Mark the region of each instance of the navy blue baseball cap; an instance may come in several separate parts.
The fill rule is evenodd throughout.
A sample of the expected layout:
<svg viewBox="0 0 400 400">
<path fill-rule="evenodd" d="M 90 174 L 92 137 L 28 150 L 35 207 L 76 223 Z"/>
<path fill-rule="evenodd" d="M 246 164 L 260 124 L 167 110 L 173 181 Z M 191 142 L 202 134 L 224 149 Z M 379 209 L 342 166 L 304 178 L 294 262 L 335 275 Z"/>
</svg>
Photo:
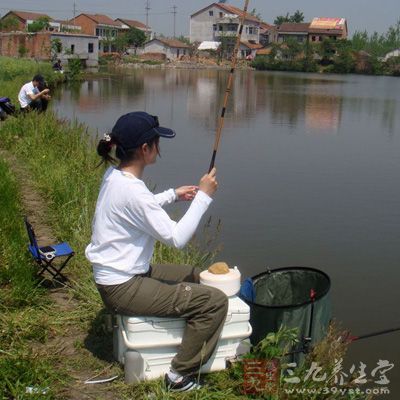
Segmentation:
<svg viewBox="0 0 400 400">
<path fill-rule="evenodd" d="M 159 126 L 158 116 L 154 116 L 142 111 L 138 112 L 132 112 L 121 116 L 117 121 L 112 130 L 111 136 L 115 139 L 117 143 L 125 149 L 132 149 L 138 147 L 157 136 L 168 138 L 172 138 L 177 134 L 171 129 Z"/>
</svg>

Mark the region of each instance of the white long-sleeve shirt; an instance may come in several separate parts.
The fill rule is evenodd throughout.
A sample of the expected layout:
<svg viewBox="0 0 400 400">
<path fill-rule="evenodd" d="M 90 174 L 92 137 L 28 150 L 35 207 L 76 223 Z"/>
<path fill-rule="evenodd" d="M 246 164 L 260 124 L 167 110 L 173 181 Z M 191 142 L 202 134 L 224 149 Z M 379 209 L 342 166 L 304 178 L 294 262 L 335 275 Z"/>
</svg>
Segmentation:
<svg viewBox="0 0 400 400">
<path fill-rule="evenodd" d="M 149 191 L 143 181 L 126 172 L 110 167 L 105 173 L 98 198 L 93 222 L 91 243 L 87 246 L 85 254 L 93 267 L 95 281 L 100 284 L 107 285 L 119 284 L 128 280 L 136 274 L 142 274 L 148 271 L 156 240 L 178 248 L 183 248 L 193 235 L 202 217 L 212 200 L 208 195 L 201 191 L 197 193 L 185 215 L 178 222 L 172 221 L 162 206 L 172 203 L 176 200 L 175 191 L 171 189 L 155 195 Z"/>
</svg>

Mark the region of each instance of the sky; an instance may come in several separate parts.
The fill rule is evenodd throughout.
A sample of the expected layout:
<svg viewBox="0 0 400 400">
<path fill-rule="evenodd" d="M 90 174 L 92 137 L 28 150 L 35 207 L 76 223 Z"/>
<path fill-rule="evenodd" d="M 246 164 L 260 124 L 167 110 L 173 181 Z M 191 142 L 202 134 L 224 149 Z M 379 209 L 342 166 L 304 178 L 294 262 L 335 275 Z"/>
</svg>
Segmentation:
<svg viewBox="0 0 400 400">
<path fill-rule="evenodd" d="M 301 1 L 285 0 L 274 1 L 258 0 L 249 0 L 249 10 L 255 9 L 267 23 L 272 23 L 276 16 L 281 15 L 292 14 L 298 9 L 304 13 L 306 23 L 316 16 L 323 17 L 342 17 L 347 19 L 350 36 L 356 31 L 366 30 L 370 33 L 374 32 L 383 33 L 400 19 L 400 0 L 383 0 L 379 1 L 367 0 L 305 0 Z M 149 24 L 154 31 L 172 37 L 174 23 L 173 6 L 176 6 L 176 35 L 189 35 L 189 18 L 191 14 L 211 4 L 213 1 L 195 0 L 148 0 L 150 8 L 148 18 Z M 113 18 L 123 17 L 146 22 L 146 13 L 145 9 L 147 0 L 75 0 L 76 10 L 77 15 L 82 12 L 106 14 Z M 66 19 L 73 18 L 74 0 L 0 0 L 0 16 L 11 10 L 19 10 L 43 12 L 52 17 Z M 243 9 L 244 0 L 228 0 L 227 3 Z"/>
</svg>

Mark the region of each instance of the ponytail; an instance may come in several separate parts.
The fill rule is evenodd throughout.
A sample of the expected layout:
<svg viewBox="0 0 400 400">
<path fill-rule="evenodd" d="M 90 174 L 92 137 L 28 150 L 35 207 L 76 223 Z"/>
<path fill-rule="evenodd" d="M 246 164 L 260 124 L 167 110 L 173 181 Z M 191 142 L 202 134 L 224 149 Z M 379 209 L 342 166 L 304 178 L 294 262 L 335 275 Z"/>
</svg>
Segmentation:
<svg viewBox="0 0 400 400">
<path fill-rule="evenodd" d="M 97 152 L 100 157 L 102 157 L 102 161 L 97 165 L 99 166 L 104 163 L 110 163 L 114 164 L 118 161 L 110 154 L 114 145 L 115 147 L 115 154 L 118 159 L 122 162 L 128 162 L 134 160 L 136 157 L 136 153 L 139 146 L 135 148 L 129 149 L 124 149 L 114 137 L 107 133 L 99 142 L 97 146 Z M 159 141 L 160 137 L 158 135 L 154 137 L 143 143 L 147 144 L 151 147 L 156 145 L 157 152 L 160 157 L 159 145 Z"/>
<path fill-rule="evenodd" d="M 98 155 L 102 157 L 102 160 L 99 165 L 110 162 L 111 163 L 115 163 L 116 161 L 110 154 L 111 151 L 114 144 L 112 136 L 109 134 L 105 134 L 104 136 L 99 142 L 97 146 L 97 151 Z"/>
</svg>

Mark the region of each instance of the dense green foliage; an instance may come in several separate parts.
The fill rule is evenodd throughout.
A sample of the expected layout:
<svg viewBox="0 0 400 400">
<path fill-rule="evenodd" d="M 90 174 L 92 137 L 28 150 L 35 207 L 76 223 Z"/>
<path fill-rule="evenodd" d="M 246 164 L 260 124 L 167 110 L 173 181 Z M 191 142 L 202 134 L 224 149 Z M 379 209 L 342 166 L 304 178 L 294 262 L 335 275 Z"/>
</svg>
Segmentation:
<svg viewBox="0 0 400 400">
<path fill-rule="evenodd" d="M 300 10 L 296 10 L 291 16 L 289 12 L 285 15 L 281 15 L 276 17 L 274 21 L 274 25 L 281 25 L 281 24 L 286 22 L 295 23 L 299 23 L 304 22 L 304 14 Z"/>
<path fill-rule="evenodd" d="M 136 48 L 139 47 L 143 46 L 146 40 L 146 35 L 143 31 L 133 27 L 129 29 L 129 30 L 125 35 L 127 44 L 132 46 Z"/>
<path fill-rule="evenodd" d="M 36 20 L 27 26 L 28 32 L 39 32 L 48 29 L 50 26 L 50 18 L 45 16 L 41 17 L 40 17 Z"/>
<path fill-rule="evenodd" d="M 352 44 L 352 49 L 355 51 L 365 51 L 375 57 L 382 57 L 389 52 L 396 49 L 400 49 L 400 18 L 395 25 L 390 27 L 389 28 L 386 33 L 382 34 L 375 32 L 373 34 L 369 35 L 367 31 L 360 32 L 360 31 L 355 32 L 351 40 Z"/>
<path fill-rule="evenodd" d="M 353 73 L 370 74 L 400 75 L 400 57 L 394 57 L 385 61 L 382 57 L 392 50 L 400 48 L 400 20 L 394 27 L 390 27 L 387 33 L 382 35 L 375 33 L 370 36 L 365 32 L 357 32 L 351 40 L 338 40 L 326 39 L 318 43 L 311 42 L 300 43 L 295 40 L 291 39 L 279 44 L 270 44 L 270 54 L 263 56 L 257 56 L 251 65 L 255 68 L 261 70 L 275 70 L 288 71 L 311 72 Z"/>
<path fill-rule="evenodd" d="M 15 30 L 18 28 L 18 19 L 14 16 L 9 16 L 0 21 L 0 30 L 10 31 Z"/>
</svg>

